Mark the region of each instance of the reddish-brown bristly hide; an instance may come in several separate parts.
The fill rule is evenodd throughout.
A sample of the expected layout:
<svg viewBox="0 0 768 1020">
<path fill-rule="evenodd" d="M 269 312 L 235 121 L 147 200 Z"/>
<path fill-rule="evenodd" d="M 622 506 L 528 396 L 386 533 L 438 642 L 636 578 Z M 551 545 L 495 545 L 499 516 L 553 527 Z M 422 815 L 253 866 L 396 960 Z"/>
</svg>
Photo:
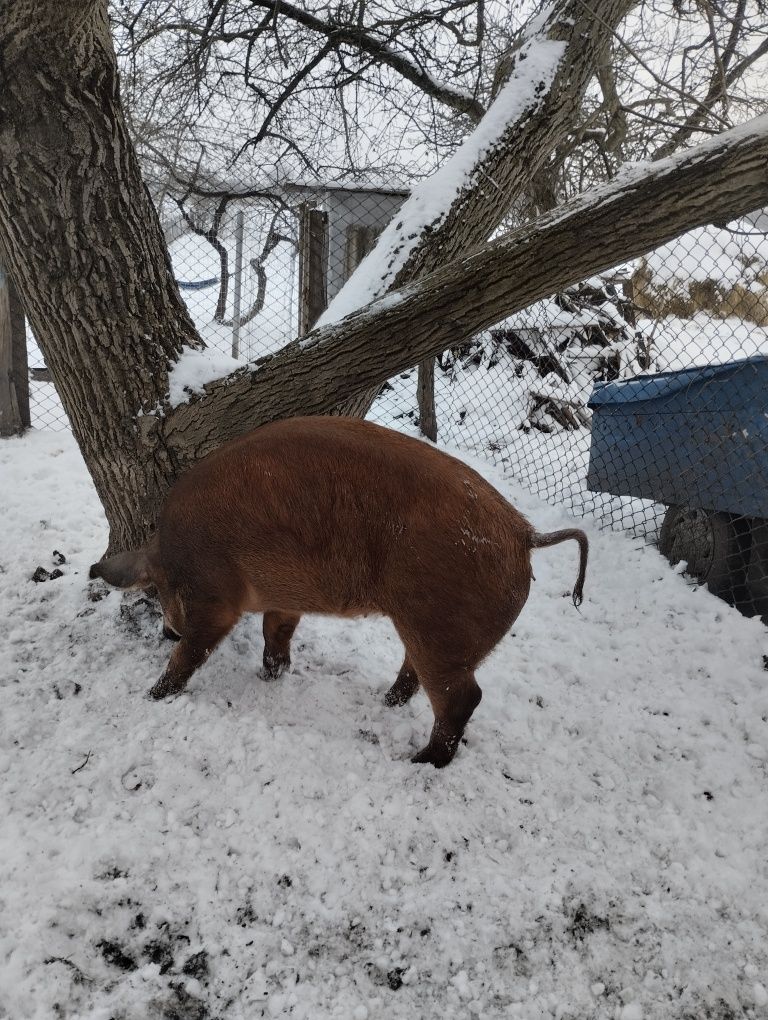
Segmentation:
<svg viewBox="0 0 768 1020">
<path fill-rule="evenodd" d="M 412 760 L 444 767 L 453 757 L 464 728 L 482 696 L 473 672 L 512 625 L 527 600 L 531 578 L 530 549 L 574 538 L 580 545 L 580 570 L 573 601 L 580 602 L 587 557 L 587 537 L 577 529 L 539 536 L 525 518 L 471 468 L 426 443 L 357 419 L 312 417 L 274 422 L 219 448 L 178 480 L 167 498 L 154 539 L 142 550 L 113 557 L 93 566 L 90 573 L 120 587 L 157 587 L 167 632 L 180 635 L 165 672 L 150 692 L 157 699 L 183 690 L 189 678 L 246 611 L 264 613 L 264 677 L 273 680 L 290 664 L 290 639 L 304 612 L 350 616 L 377 613 L 390 617 L 405 646 L 405 661 L 385 701 L 401 706 L 422 686 L 432 705 L 436 719 L 428 745 Z"/>
</svg>

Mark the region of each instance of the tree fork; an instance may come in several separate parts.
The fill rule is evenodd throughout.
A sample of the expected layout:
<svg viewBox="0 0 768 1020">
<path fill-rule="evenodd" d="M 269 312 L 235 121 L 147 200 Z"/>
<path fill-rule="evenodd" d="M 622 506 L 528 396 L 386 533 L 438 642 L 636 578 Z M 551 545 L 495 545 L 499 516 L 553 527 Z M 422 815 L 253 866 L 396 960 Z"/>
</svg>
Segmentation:
<svg viewBox="0 0 768 1020">
<path fill-rule="evenodd" d="M 470 254 L 286 348 L 254 371 L 252 366 L 210 386 L 205 396 L 175 409 L 167 409 L 168 370 L 184 349 L 202 346 L 175 285 L 160 226 L 141 179 L 120 106 L 115 59 L 108 28 L 105 0 L 5 0 L 0 27 L 0 257 L 8 264 L 108 516 L 111 550 L 138 545 L 153 529 L 161 501 L 177 473 L 222 442 L 276 417 L 327 411 L 347 397 L 381 382 L 564 286 L 647 251 L 692 227 L 733 217 L 767 202 L 768 119 L 762 118 L 685 154 L 643 170 Z"/>
</svg>

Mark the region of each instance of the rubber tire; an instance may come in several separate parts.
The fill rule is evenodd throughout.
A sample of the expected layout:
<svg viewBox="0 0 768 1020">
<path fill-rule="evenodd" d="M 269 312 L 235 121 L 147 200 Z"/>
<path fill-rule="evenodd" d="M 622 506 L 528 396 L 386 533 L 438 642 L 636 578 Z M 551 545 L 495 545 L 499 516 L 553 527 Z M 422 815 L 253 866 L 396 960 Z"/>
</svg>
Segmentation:
<svg viewBox="0 0 768 1020">
<path fill-rule="evenodd" d="M 672 506 L 666 512 L 659 537 L 658 550 L 674 565 L 683 560 L 687 562 L 686 573 L 708 587 L 712 593 L 726 596 L 744 587 L 749 559 L 749 549 L 745 549 L 742 532 L 735 524 L 731 515 L 694 508 Z"/>
</svg>

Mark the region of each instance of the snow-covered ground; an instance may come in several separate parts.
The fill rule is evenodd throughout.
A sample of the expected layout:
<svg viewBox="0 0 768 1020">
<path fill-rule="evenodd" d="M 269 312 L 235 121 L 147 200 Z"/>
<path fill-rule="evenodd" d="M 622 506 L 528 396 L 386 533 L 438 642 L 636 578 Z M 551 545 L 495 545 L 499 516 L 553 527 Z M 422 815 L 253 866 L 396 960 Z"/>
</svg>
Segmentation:
<svg viewBox="0 0 768 1020">
<path fill-rule="evenodd" d="M 399 665 L 400 646 L 388 621 L 305 619 L 296 635 L 293 670 L 275 685 L 259 681 L 260 620 L 247 619 L 194 678 L 188 693 L 167 704 L 144 699 L 169 654 L 154 609 L 139 597 L 90 600 L 87 568 L 107 543 L 104 519 L 78 451 L 68 433 L 35 432 L 0 444 L 0 610 L 6 623 L 0 631 L 0 1016 L 5 1020 L 95 1020 L 304 1018 L 565 1018 L 726 1020 L 768 1016 L 768 687 L 766 630 L 687 582 L 641 541 L 593 529 L 587 597 L 580 613 L 565 599 L 576 571 L 575 551 L 565 546 L 536 553 L 534 591 L 517 625 L 478 673 L 484 696 L 453 765 L 441 772 L 408 761 L 427 736 L 432 716 L 423 694 L 403 709 L 387 710 L 381 700 Z M 558 527 L 568 519 L 481 463 L 473 462 L 543 529 Z M 52 570 L 54 549 L 64 554 L 63 576 L 38 584 L 30 579 L 37 566 Z"/>
</svg>

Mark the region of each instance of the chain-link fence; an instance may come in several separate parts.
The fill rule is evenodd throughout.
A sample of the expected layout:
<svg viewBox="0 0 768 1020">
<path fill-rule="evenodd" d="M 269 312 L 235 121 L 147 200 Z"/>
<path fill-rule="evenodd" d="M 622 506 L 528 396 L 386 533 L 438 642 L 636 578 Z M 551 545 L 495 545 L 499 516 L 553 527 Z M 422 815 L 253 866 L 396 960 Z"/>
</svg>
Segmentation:
<svg viewBox="0 0 768 1020">
<path fill-rule="evenodd" d="M 434 365 L 434 405 L 440 442 L 491 459 L 541 497 L 609 526 L 658 543 L 671 562 L 687 564 L 687 573 L 751 615 L 768 615 L 768 325 L 768 215 L 755 215 L 723 227 L 699 228 L 641 259 L 540 302 L 440 357 Z M 207 344 L 244 361 L 270 353 L 310 328 L 395 213 L 406 194 L 401 188 L 319 187 L 293 183 L 268 198 L 244 202 L 233 199 L 215 222 L 187 215 L 165 226 L 175 273 L 193 319 Z M 389 427 L 419 429 L 417 368 L 389 380 L 373 404 L 369 418 Z M 35 344 L 30 340 L 32 425 L 66 429 L 66 419 Z"/>
<path fill-rule="evenodd" d="M 435 400 L 440 440 L 493 460 L 538 495 L 607 526 L 652 541 L 695 582 L 704 584 L 749 615 L 768 615 L 768 257 L 767 219 L 759 216 L 721 228 L 709 227 L 691 232 L 642 259 L 537 304 L 442 357 L 435 364 Z M 371 417 L 385 424 L 418 420 L 415 370 L 391 381 L 372 409 Z"/>
</svg>

